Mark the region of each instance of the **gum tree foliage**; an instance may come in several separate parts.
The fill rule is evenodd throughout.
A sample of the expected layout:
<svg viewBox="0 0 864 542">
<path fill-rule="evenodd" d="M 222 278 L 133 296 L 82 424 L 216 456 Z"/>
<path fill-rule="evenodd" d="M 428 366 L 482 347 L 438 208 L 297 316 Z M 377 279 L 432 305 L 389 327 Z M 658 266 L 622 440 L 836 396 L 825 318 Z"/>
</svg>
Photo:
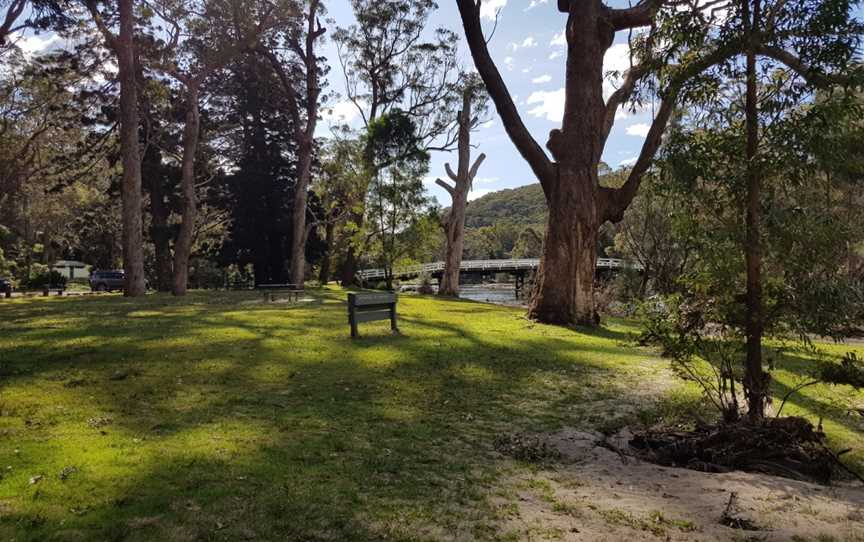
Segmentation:
<svg viewBox="0 0 864 542">
<path fill-rule="evenodd" d="M 740 408 L 736 385 L 746 393 L 748 417 L 763 417 L 768 394 L 769 372 L 758 378 L 763 384 L 754 390 L 750 366 L 741 363 L 749 330 L 746 298 L 748 234 L 746 229 L 750 167 L 756 167 L 762 183 L 758 202 L 761 226 L 762 316 L 760 331 L 769 337 L 809 344 L 812 336 L 827 336 L 838 340 L 859 332 L 864 321 L 864 285 L 851 266 L 851 251 L 864 240 L 861 201 L 848 196 L 860 193 L 861 175 L 854 172 L 855 164 L 861 165 L 861 150 L 854 141 L 861 136 L 862 108 L 858 97 L 837 90 L 810 105 L 787 109 L 784 92 L 791 81 L 787 74 L 770 71 L 759 87 L 760 133 L 755 165 L 740 160 L 746 149 L 744 101 L 737 86 L 730 87 L 726 99 L 718 98 L 712 107 L 696 111 L 670 135 L 660 159 L 661 184 L 678 204 L 671 214 L 673 240 L 691 246 L 691 257 L 675 284 L 677 292 L 670 300 L 671 315 L 650 323 L 651 332 L 660 335 L 687 375 L 700 381 L 728 420 L 738 419 Z M 707 373 L 692 361 L 697 354 L 712 362 L 712 370 Z"/>
<path fill-rule="evenodd" d="M 826 74 L 848 71 L 861 30 L 851 15 L 852 4 L 845 0 L 779 0 L 764 4 L 759 26 L 751 31 L 747 7 L 752 2 L 731 0 L 715 2 L 644 0 L 626 9 L 612 9 L 600 0 L 558 0 L 567 42 L 565 107 L 561 128 L 551 131 L 546 145 L 550 158 L 525 127 L 503 79 L 489 52 L 480 17 L 481 0 L 456 0 L 473 58 L 512 142 L 531 167 L 543 187 L 549 210 L 542 263 L 528 316 L 549 323 L 594 325 L 597 321 L 593 298 L 593 283 L 598 233 L 605 222 L 619 222 L 630 204 L 661 143 L 668 122 L 677 105 L 707 100 L 751 51 L 751 56 L 783 64 L 798 76 L 800 89 L 827 81 Z M 653 122 L 637 160 L 621 187 L 604 187 L 598 181 L 598 167 L 606 141 L 620 107 L 642 107 L 650 100 L 658 101 Z M 604 55 L 619 32 L 631 38 L 632 66 L 624 74 L 620 87 L 607 98 L 603 96 Z"/>
<path fill-rule="evenodd" d="M 415 124 L 418 145 L 428 151 L 450 149 L 455 142 L 456 133 L 454 121 L 461 97 L 456 87 L 459 74 L 457 59 L 457 35 L 446 28 L 429 29 L 429 16 L 438 6 L 433 0 L 351 0 L 356 23 L 346 28 L 338 28 L 333 35 L 345 80 L 346 98 L 358 110 L 366 130 L 381 116 L 397 108 Z M 348 223 L 345 234 L 351 236 L 340 275 L 343 284 L 354 283 L 359 254 L 363 249 L 365 216 L 359 207 Z M 370 183 L 376 172 L 367 166 Z"/>
<path fill-rule="evenodd" d="M 428 171 L 429 155 L 421 147 L 422 141 L 418 135 L 416 126 L 410 116 L 397 108 L 380 117 L 370 124 L 365 141 L 365 162 L 374 172 L 368 189 L 366 206 L 369 219 L 369 237 L 378 262 L 385 271 L 385 280 L 388 290 L 393 286 L 393 269 L 396 262 L 410 251 L 418 223 L 424 218 L 435 214 L 423 185 L 423 177 Z"/>
</svg>

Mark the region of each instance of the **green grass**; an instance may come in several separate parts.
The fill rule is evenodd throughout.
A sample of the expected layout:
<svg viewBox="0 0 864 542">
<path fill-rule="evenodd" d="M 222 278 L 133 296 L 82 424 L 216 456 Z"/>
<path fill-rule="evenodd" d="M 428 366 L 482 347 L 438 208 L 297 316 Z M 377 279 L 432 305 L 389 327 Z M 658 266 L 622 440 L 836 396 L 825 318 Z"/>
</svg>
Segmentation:
<svg viewBox="0 0 864 542">
<path fill-rule="evenodd" d="M 502 460 L 492 449 L 496 435 L 519 431 L 550 431 L 565 425 L 608 430 L 622 424 L 674 416 L 694 406 L 692 391 L 669 386 L 668 363 L 627 340 L 638 329 L 632 322 L 614 321 L 594 332 L 539 325 L 523 319 L 521 310 L 474 303 L 405 296 L 399 301 L 401 336 L 390 335 L 386 321 L 361 325 L 361 339 L 350 340 L 343 291 L 331 289 L 314 294 L 314 301 L 295 305 L 264 304 L 252 293 L 193 293 L 183 300 L 159 295 L 133 301 L 116 296 L 11 300 L 0 305 L 0 540 L 368 540 L 431 540 L 443 538 L 499 539 L 502 509 L 492 501 L 507 490 L 500 483 L 515 468 L 530 472 L 535 467 Z M 816 386 L 789 401 L 788 414 L 824 415 L 826 428 L 837 448 L 860 445 L 864 426 L 831 401 L 846 389 Z M 805 370 L 809 360 L 789 354 L 777 374 L 779 392 Z M 864 464 L 861 449 L 845 456 Z"/>
</svg>

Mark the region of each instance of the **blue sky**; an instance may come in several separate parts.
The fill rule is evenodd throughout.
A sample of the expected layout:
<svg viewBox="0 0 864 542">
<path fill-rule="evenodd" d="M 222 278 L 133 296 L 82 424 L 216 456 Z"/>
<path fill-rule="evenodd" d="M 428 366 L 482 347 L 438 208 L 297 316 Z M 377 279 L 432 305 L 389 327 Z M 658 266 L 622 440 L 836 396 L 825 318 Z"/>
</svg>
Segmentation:
<svg viewBox="0 0 864 542">
<path fill-rule="evenodd" d="M 565 62 L 563 37 L 566 15 L 558 12 L 555 0 L 485 0 L 484 21 L 491 30 L 494 9 L 500 9 L 498 27 L 490 44 L 490 50 L 515 100 L 528 129 L 544 148 L 550 130 L 560 126 L 564 103 L 563 96 Z M 490 122 L 473 134 L 472 142 L 478 146 L 474 153 L 484 152 L 488 156 L 475 181 L 472 199 L 492 191 L 534 183 L 536 179 L 505 133 L 493 107 Z M 602 159 L 613 167 L 625 165 L 637 156 L 651 120 L 650 110 L 635 114 L 621 112 L 609 139 Z M 446 178 L 444 163 L 449 161 L 455 166 L 455 153 L 433 153 L 427 186 L 429 191 L 443 205 L 449 204 L 449 196 L 433 183 L 436 177 Z M 454 0 L 438 0 L 439 8 L 430 21 L 430 27 L 445 26 L 463 35 L 460 18 Z M 621 32 L 605 59 L 605 70 L 623 71 L 629 64 L 625 33 Z M 348 0 L 331 0 L 327 2 L 329 13 L 338 26 L 347 26 L 354 21 Z M 333 46 L 329 43 L 326 53 L 331 58 L 330 89 L 343 94 L 343 75 Z M 335 116 L 359 126 L 359 118 L 351 118 L 357 112 L 342 96 L 329 103 Z M 473 63 L 463 37 L 460 43 L 460 57 L 464 66 L 473 69 Z M 607 82 L 607 94 L 614 86 L 615 80 Z"/>
</svg>

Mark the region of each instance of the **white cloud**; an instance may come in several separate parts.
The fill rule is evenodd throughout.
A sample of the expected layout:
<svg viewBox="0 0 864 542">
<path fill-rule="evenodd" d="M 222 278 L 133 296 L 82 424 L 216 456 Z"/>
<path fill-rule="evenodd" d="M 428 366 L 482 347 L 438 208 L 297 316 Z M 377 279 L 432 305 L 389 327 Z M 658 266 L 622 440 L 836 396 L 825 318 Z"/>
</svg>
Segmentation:
<svg viewBox="0 0 864 542">
<path fill-rule="evenodd" d="M 551 75 L 545 74 L 540 76 L 539 76 L 532 79 L 532 83 L 535 84 L 543 84 L 552 81 L 552 79 Z"/>
<path fill-rule="evenodd" d="M 504 59 L 505 67 L 506 67 L 508 71 L 512 71 L 514 66 L 514 58 L 509 56 Z"/>
<path fill-rule="evenodd" d="M 501 180 L 499 177 L 476 177 L 473 182 L 474 186 L 481 184 L 493 184 Z"/>
<path fill-rule="evenodd" d="M 496 190 L 490 189 L 485 188 L 483 189 L 476 189 L 469 192 L 468 197 L 468 201 L 472 201 L 484 196 L 495 191 Z"/>
<path fill-rule="evenodd" d="M 508 47 L 512 51 L 516 51 L 522 48 L 530 48 L 537 47 L 538 43 L 533 36 L 529 36 L 520 43 L 510 43 Z"/>
<path fill-rule="evenodd" d="M 62 39 L 55 33 L 45 36 L 37 35 L 23 36 L 19 33 L 15 33 L 10 37 L 10 42 L 15 44 L 22 52 L 27 59 L 37 54 L 44 52 L 57 45 Z"/>
<path fill-rule="evenodd" d="M 556 52 L 552 52 L 549 56 L 549 60 L 553 60 L 563 56 L 563 53 L 559 51 L 554 51 Z"/>
<path fill-rule="evenodd" d="M 538 104 L 533 109 L 529 110 L 529 114 L 538 117 L 545 118 L 551 121 L 560 121 L 564 115 L 565 88 L 554 91 L 535 91 L 527 98 L 527 105 Z"/>
<path fill-rule="evenodd" d="M 494 21 L 499 10 L 502 10 L 507 4 L 508 0 L 486 0 L 481 5 L 480 16 L 491 21 Z"/>
<path fill-rule="evenodd" d="M 630 157 L 622 160 L 619 162 L 618 167 L 624 167 L 632 165 L 637 161 L 637 157 L 633 156 L 635 157 Z"/>
<path fill-rule="evenodd" d="M 480 125 L 482 127 L 480 128 L 486 129 L 491 128 L 494 124 L 494 120 L 490 120 Z"/>
<path fill-rule="evenodd" d="M 326 107 L 322 109 L 322 116 L 324 121 L 330 124 L 350 124 L 361 115 L 354 103 L 348 100 L 337 103 L 330 107 Z"/>
<path fill-rule="evenodd" d="M 555 35 L 550 43 L 550 46 L 557 47 L 566 47 L 567 43 L 565 33 L 563 30 L 559 33 L 555 34 Z"/>
<path fill-rule="evenodd" d="M 531 0 L 530 4 L 528 6 L 524 11 L 528 11 L 540 5 L 547 4 L 549 0 Z"/>
<path fill-rule="evenodd" d="M 525 74 L 530 73 L 532 69 L 531 67 L 526 67 L 521 70 L 522 73 Z"/>
<path fill-rule="evenodd" d="M 643 138 L 647 136 L 650 129 L 650 126 L 646 123 L 638 123 L 626 127 L 625 131 L 627 135 L 635 136 Z"/>
</svg>

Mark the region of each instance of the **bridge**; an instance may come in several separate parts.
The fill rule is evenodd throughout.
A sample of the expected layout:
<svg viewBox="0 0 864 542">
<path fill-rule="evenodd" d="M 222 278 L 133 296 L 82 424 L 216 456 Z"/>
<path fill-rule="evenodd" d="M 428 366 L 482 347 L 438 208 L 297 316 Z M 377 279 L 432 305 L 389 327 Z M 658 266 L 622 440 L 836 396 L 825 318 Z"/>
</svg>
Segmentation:
<svg viewBox="0 0 864 542">
<path fill-rule="evenodd" d="M 460 274 L 483 274 L 506 273 L 515 275 L 518 279 L 523 278 L 526 273 L 536 270 L 540 263 L 539 259 L 503 259 L 501 260 L 463 260 L 460 267 Z M 393 278 L 404 280 L 426 275 L 439 279 L 443 274 L 445 265 L 443 261 L 424 264 L 395 268 L 393 272 Z M 612 272 L 629 268 L 640 270 L 642 265 L 624 260 L 611 258 L 598 258 L 596 265 L 597 272 Z M 379 280 L 384 280 L 386 276 L 384 269 L 368 269 L 359 271 L 357 275 L 364 282 Z"/>
</svg>

